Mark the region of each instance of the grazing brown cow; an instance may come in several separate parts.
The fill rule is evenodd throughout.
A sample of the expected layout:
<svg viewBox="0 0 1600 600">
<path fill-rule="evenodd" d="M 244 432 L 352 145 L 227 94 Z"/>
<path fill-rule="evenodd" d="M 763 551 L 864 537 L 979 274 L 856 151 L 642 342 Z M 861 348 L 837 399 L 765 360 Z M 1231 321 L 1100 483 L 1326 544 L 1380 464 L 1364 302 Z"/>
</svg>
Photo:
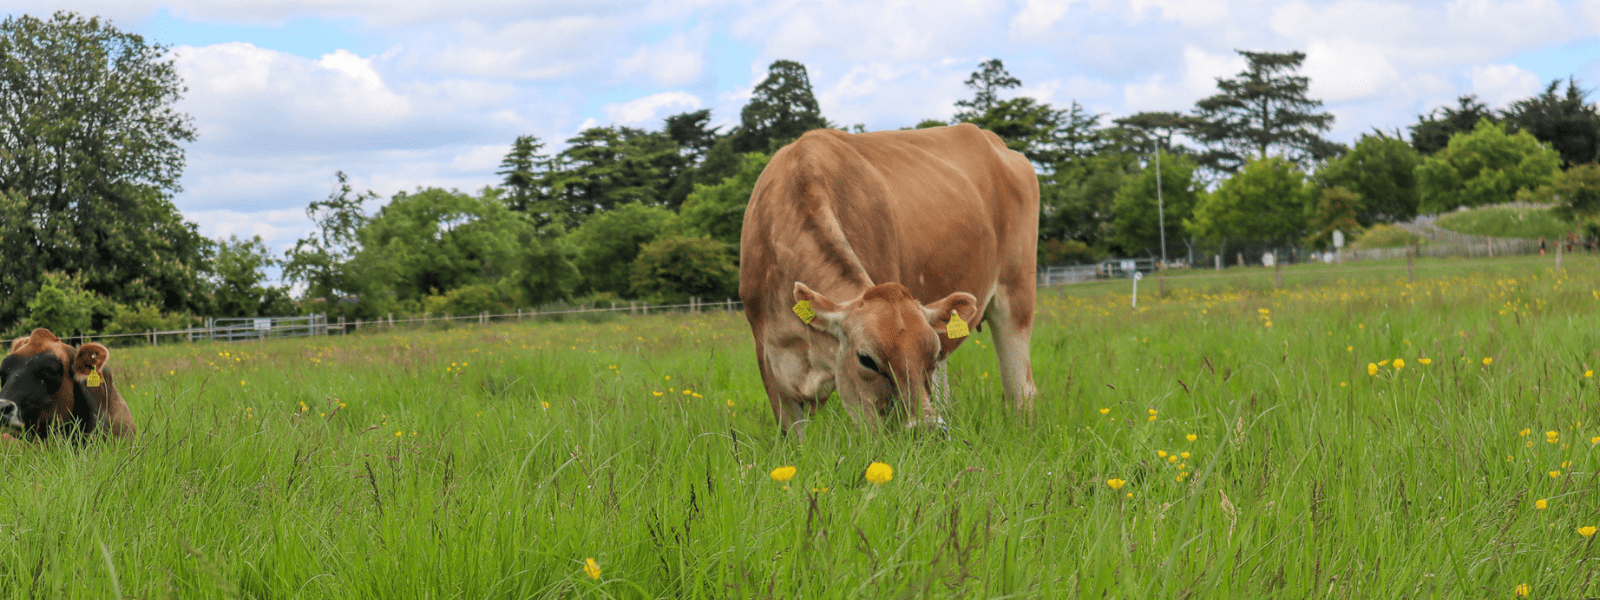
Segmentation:
<svg viewBox="0 0 1600 600">
<path fill-rule="evenodd" d="M 1023 410 L 1030 410 L 1035 394 L 1028 351 L 1034 307 L 1039 194 L 1037 178 L 1029 161 L 991 133 L 967 124 L 950 127 L 857 134 L 815 129 L 777 152 L 756 183 L 744 220 L 741 243 L 740 293 L 756 344 L 758 362 L 774 415 L 785 433 L 821 405 L 836 387 L 846 408 L 860 423 L 873 424 L 897 403 L 904 405 L 910 423 L 943 423 L 933 400 L 935 379 L 943 379 L 945 358 L 964 341 L 964 324 L 992 326 L 1004 390 Z M 948 329 L 953 314 L 960 318 L 953 338 Z"/>
<path fill-rule="evenodd" d="M 82 437 L 91 434 L 106 434 L 120 437 L 134 435 L 136 428 L 128 407 L 115 387 L 111 368 L 106 365 L 110 353 L 104 345 L 90 342 L 76 348 L 65 343 L 48 330 L 34 329 L 30 336 L 15 340 L 11 345 L 9 354 L 0 360 L 0 427 L 41 439 L 58 433 Z"/>
</svg>

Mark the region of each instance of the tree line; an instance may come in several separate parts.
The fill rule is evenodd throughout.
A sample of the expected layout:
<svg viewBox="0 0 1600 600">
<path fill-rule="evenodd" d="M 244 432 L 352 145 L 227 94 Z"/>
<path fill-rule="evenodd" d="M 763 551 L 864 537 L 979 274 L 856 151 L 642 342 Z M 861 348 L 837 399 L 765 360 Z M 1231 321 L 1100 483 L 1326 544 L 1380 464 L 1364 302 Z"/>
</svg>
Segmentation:
<svg viewBox="0 0 1600 600">
<path fill-rule="evenodd" d="M 360 318 L 387 314 L 473 314 L 554 303 L 732 297 L 736 293 L 738 237 L 751 188 L 773 152 L 810 129 L 841 126 L 824 119 L 802 63 L 774 61 L 731 127 L 714 126 L 709 109 L 671 115 L 656 129 L 609 126 L 587 128 L 549 152 L 551 144 L 532 135 L 516 136 L 498 171 L 499 181 L 472 192 L 424 187 L 385 198 L 353 188 L 341 171 L 334 192 L 306 208 L 316 228 L 279 256 L 258 239 L 208 240 L 170 204 L 184 163 L 182 145 L 198 135 L 191 119 L 172 107 L 184 90 L 165 48 L 95 18 L 62 11 L 49 18 L 9 17 L 0 26 L 0 239 L 9 259 L 0 265 L 0 323 L 8 334 L 41 325 L 65 331 L 113 333 L 179 325 L 196 315 L 233 316 L 319 312 Z M 1034 163 L 1041 185 L 1040 263 L 1059 264 L 1117 256 L 1162 256 L 1195 256 L 1232 249 L 1327 245 L 1334 229 L 1349 233 L 1418 215 L 1519 199 L 1554 204 L 1593 231 L 1600 222 L 1600 114 L 1576 79 L 1552 82 L 1542 93 L 1495 111 L 1470 95 L 1419 116 L 1408 132 L 1373 130 L 1348 146 L 1324 138 L 1334 122 L 1299 71 L 1304 53 L 1240 51 L 1248 66 L 1185 112 L 1143 112 L 1116 118 L 1090 112 L 1074 100 L 1063 107 L 1009 92 L 1023 85 L 998 58 L 982 62 L 965 82 L 971 96 L 955 101 L 953 119 L 923 119 L 915 128 L 970 122 L 994 132 Z M 287 285 L 267 285 L 266 269 L 281 268 Z"/>
</svg>

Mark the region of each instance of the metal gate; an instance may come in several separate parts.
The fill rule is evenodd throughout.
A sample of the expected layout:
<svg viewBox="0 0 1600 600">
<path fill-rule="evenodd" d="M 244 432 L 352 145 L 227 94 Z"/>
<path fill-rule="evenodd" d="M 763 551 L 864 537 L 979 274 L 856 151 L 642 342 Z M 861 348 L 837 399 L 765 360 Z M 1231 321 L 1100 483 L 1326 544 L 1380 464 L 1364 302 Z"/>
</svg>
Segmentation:
<svg viewBox="0 0 1600 600">
<path fill-rule="evenodd" d="M 326 315 L 315 314 L 307 316 L 284 316 L 244 318 L 208 318 L 204 328 L 193 330 L 190 334 L 190 341 L 198 340 L 239 341 L 279 338 L 327 335 L 328 327 Z"/>
</svg>

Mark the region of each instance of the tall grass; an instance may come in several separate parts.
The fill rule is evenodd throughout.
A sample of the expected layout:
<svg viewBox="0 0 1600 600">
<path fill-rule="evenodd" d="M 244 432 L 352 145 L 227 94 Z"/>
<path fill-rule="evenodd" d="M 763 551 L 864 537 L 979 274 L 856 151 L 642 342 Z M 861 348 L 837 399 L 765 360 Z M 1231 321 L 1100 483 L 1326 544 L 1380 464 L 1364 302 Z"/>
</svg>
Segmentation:
<svg viewBox="0 0 1600 600">
<path fill-rule="evenodd" d="M 1266 269 L 1170 276 L 1166 299 L 1145 296 L 1130 310 L 1127 281 L 1043 290 L 1032 350 L 1040 396 L 1033 416 L 1013 414 L 1002 397 L 987 329 L 953 356 L 949 437 L 908 430 L 860 431 L 834 401 L 821 410 L 803 442 L 776 436 L 741 315 L 726 313 L 373 333 L 341 338 L 116 350 L 119 379 L 143 431 L 133 442 L 12 448 L 3 457 L 6 510 L 0 514 L 0 594 L 7 597 L 504 598 L 1216 597 L 1505 597 L 1526 582 L 1536 597 L 1600 596 L 1600 549 L 1577 528 L 1599 524 L 1600 396 L 1588 372 L 1600 361 L 1600 261 L 1578 256 L 1558 275 L 1547 261 L 1420 261 L 1415 285 L 1394 264 L 1287 268 L 1287 290 L 1273 291 Z M 893 466 L 893 479 L 879 487 L 861 476 L 874 460 Z M 799 471 L 786 485 L 767 475 L 785 464 Z M 587 557 L 601 567 L 598 580 L 584 573 Z"/>
<path fill-rule="evenodd" d="M 1465 234 L 1510 238 L 1534 238 L 1565 239 L 1565 235 L 1576 230 L 1577 226 L 1572 222 L 1558 217 L 1551 208 L 1507 206 L 1491 206 L 1454 212 L 1441 216 L 1435 223 L 1441 228 Z"/>
</svg>

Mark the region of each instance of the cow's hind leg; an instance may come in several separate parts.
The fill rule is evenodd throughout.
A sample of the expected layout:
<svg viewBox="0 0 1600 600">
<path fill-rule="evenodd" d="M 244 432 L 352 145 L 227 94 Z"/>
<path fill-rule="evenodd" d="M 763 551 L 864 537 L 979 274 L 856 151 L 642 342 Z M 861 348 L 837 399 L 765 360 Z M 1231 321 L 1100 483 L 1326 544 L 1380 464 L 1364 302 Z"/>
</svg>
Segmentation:
<svg viewBox="0 0 1600 600">
<path fill-rule="evenodd" d="M 1012 399 L 1018 409 L 1031 413 L 1036 392 L 1031 370 L 1030 347 L 1035 291 L 1034 283 L 1030 278 L 1025 285 L 1001 285 L 997 291 L 991 310 L 984 318 L 992 329 L 1002 382 L 1006 395 Z"/>
</svg>

